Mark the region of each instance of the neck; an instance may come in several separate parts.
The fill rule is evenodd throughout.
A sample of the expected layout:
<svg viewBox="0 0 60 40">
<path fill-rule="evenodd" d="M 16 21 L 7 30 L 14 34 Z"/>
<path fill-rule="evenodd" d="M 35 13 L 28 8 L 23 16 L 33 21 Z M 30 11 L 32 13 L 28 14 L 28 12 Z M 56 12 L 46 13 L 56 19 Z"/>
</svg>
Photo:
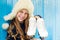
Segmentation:
<svg viewBox="0 0 60 40">
<path fill-rule="evenodd" d="M 20 21 L 20 23 L 24 23 L 24 21 Z"/>
</svg>

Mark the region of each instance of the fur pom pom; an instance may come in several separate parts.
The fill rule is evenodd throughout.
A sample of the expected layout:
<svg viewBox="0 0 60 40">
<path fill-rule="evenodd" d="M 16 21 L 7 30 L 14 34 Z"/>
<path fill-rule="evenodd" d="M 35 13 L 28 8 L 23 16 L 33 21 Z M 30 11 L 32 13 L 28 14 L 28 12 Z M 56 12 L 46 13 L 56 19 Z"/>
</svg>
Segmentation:
<svg viewBox="0 0 60 40">
<path fill-rule="evenodd" d="M 8 29 L 9 25 L 8 23 L 4 23 L 3 22 L 2 27 L 4 30 Z"/>
</svg>

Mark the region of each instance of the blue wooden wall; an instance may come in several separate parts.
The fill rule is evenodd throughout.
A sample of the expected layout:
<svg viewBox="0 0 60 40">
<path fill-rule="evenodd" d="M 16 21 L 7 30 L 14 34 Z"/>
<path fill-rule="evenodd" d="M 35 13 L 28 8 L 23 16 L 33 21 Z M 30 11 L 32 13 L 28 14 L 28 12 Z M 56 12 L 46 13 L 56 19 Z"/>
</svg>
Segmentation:
<svg viewBox="0 0 60 40">
<path fill-rule="evenodd" d="M 59 3 L 60 5 L 60 0 L 32 0 L 33 3 L 35 8 L 34 11 L 34 15 L 40 14 L 38 15 L 40 15 L 44 18 L 45 22 L 45 26 L 47 30 L 49 35 L 48 36 L 45 40 L 60 40 L 60 34 L 59 36 L 60 32 L 59 29 L 60 31 L 60 7 Z M 3 30 L 2 27 L 2 23 L 4 23 L 5 22 L 3 18 L 3 16 L 11 12 L 11 11 L 13 7 L 17 1 L 18 0 L 0 0 L 0 40 L 5 40 L 6 36 L 6 30 Z"/>
</svg>

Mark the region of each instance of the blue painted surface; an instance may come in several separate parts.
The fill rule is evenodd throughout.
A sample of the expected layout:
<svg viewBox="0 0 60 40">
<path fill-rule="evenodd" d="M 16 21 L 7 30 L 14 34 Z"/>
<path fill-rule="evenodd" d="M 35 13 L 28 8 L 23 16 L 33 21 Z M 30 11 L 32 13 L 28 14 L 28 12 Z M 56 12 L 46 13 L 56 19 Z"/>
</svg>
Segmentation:
<svg viewBox="0 0 60 40">
<path fill-rule="evenodd" d="M 38 38 L 39 40 L 40 36 L 37 28 L 36 31 L 36 32 L 34 36 L 32 37 L 34 38 Z"/>
<path fill-rule="evenodd" d="M 42 16 L 44 18 L 45 22 L 45 26 L 49 34 L 47 38 L 44 40 L 60 40 L 60 34 L 59 36 L 60 32 L 59 29 L 60 31 L 60 17 L 59 19 L 60 15 L 60 7 L 59 3 L 60 5 L 60 0 L 32 0 L 35 8 L 34 11 L 34 15 L 38 14 Z M 7 32 L 5 31 L 7 30 L 3 30 L 2 27 L 2 23 L 4 23 L 5 22 L 3 18 L 3 16 L 11 12 L 12 9 L 14 5 L 17 1 L 18 0 L 0 0 L 0 40 L 5 40 Z M 38 35 L 36 33 L 36 37 L 38 37 Z M 38 31 L 37 30 L 37 32 L 38 32 Z"/>
<path fill-rule="evenodd" d="M 2 29 L 2 25 L 5 21 L 4 22 L 3 16 L 11 12 L 12 8 L 12 2 L 11 4 L 7 4 L 7 0 L 0 0 L 0 40 L 5 40 L 6 38 L 6 34 L 7 34 L 6 30 L 4 30 Z"/>
</svg>

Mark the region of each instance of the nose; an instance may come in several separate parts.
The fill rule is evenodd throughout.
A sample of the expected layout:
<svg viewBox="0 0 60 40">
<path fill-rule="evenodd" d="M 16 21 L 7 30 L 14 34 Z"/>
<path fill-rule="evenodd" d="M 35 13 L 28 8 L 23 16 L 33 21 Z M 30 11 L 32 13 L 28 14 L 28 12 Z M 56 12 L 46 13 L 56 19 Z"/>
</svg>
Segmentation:
<svg viewBox="0 0 60 40">
<path fill-rule="evenodd" d="M 26 16 L 25 15 L 25 13 L 22 13 L 22 17 Z"/>
</svg>

